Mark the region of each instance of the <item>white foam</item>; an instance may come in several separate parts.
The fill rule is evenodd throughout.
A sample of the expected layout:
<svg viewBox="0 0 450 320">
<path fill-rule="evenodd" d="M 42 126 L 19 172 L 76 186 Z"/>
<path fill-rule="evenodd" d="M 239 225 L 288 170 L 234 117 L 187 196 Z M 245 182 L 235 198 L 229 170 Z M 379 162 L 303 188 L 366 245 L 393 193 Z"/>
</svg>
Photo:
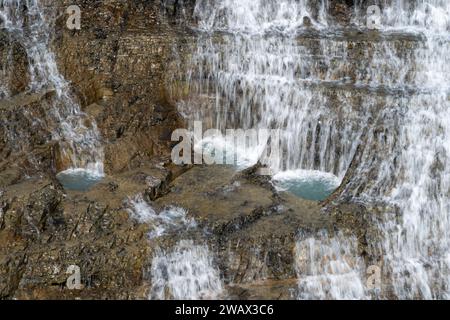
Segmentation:
<svg viewBox="0 0 450 320">
<path fill-rule="evenodd" d="M 104 177 L 103 164 L 104 163 L 92 163 L 86 168 L 70 168 L 65 170 L 58 173 L 58 175 L 62 175 L 81 176 L 88 176 L 93 178 L 94 179 L 99 179 Z"/>
<path fill-rule="evenodd" d="M 151 226 L 151 230 L 148 235 L 150 239 L 153 239 L 173 232 L 195 228 L 197 225 L 194 219 L 187 217 L 187 212 L 185 209 L 173 206 L 167 207 L 158 214 L 141 196 L 137 196 L 128 200 L 129 207 L 128 211 L 131 217 L 140 223 L 146 223 Z"/>
<path fill-rule="evenodd" d="M 279 172 L 273 176 L 273 180 L 282 182 L 287 181 L 296 181 L 300 182 L 313 181 L 319 181 L 328 186 L 332 188 L 336 188 L 341 184 L 341 179 L 331 173 L 314 170 L 303 170 L 300 169 L 296 170 L 291 170 L 283 171 Z"/>
<path fill-rule="evenodd" d="M 154 257 L 152 261 L 151 274 L 152 287 L 149 299 L 169 299 L 182 300 L 217 299 L 224 295 L 224 288 L 220 275 L 213 262 L 212 254 L 206 245 L 196 245 L 191 241 L 182 240 L 169 252 L 159 250 Z"/>
<path fill-rule="evenodd" d="M 73 168 L 81 168 L 90 171 L 98 171 L 99 175 L 103 174 L 103 161 L 104 155 L 99 132 L 94 121 L 82 112 L 79 105 L 72 96 L 69 84 L 59 71 L 54 53 L 50 49 L 52 32 L 49 21 L 39 0 L 0 0 L 0 16 L 4 22 L 3 27 L 10 34 L 12 41 L 18 41 L 25 50 L 28 58 L 28 73 L 30 78 L 28 89 L 33 92 L 40 92 L 48 90 L 53 90 L 57 93 L 45 120 L 50 122 L 47 126 L 54 127 L 52 138 L 60 142 L 62 155 L 70 161 Z M 3 94 L 7 94 L 8 88 L 2 88 Z M 87 121 L 91 125 L 86 125 Z"/>
</svg>

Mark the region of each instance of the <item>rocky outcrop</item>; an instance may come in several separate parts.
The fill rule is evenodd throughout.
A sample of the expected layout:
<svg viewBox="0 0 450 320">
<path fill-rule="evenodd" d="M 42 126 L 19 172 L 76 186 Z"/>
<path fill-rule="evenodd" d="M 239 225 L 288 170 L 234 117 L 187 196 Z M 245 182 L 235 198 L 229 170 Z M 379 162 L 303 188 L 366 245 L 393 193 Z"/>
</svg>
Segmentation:
<svg viewBox="0 0 450 320">
<path fill-rule="evenodd" d="M 65 26 L 65 15 L 57 20 L 57 34 L 54 46 L 63 75 L 72 82 L 75 91 L 80 98 L 84 110 L 95 119 L 105 142 L 105 168 L 108 174 L 138 167 L 140 162 L 163 155 L 170 155 L 170 135 L 173 130 L 183 126 L 175 106 L 166 99 L 165 79 L 169 70 L 165 66 L 174 58 L 174 49 L 186 40 L 186 33 L 173 28 L 170 15 L 165 15 L 160 3 L 151 1 L 104 1 L 100 4 L 86 1 L 79 5 L 82 9 L 82 27 L 80 31 L 70 31 Z"/>
<path fill-rule="evenodd" d="M 23 48 L 1 31 L 0 32 L 0 78 L 1 82 L 0 87 L 0 99 L 4 97 L 6 94 L 11 95 L 15 95 L 24 91 L 25 90 L 29 80 L 28 70 L 28 60 Z"/>
<path fill-rule="evenodd" d="M 92 299 L 145 299 L 146 283 L 143 279 L 143 271 L 148 262 L 152 248 L 148 245 L 147 238 L 148 227 L 130 219 L 125 200 L 130 195 L 141 193 L 146 194 L 151 198 L 163 189 L 148 182 L 156 177 L 167 178 L 167 170 L 155 167 L 108 178 L 87 193 L 68 192 L 63 190 L 57 181 L 42 179 L 32 179 L 3 189 L 0 193 L 0 263 L 0 298 L 34 298 L 71 299 L 75 298 Z M 70 290 L 67 286 L 67 280 L 72 273 L 66 274 L 70 265 L 79 267 L 82 287 L 77 290 Z"/>
<path fill-rule="evenodd" d="M 79 3 L 82 14 L 82 26 L 80 31 L 69 30 L 66 26 L 68 16 L 65 11 L 72 1 L 42 1 L 49 18 L 55 20 L 52 48 L 56 56 L 59 70 L 70 83 L 75 97 L 79 102 L 83 110 L 95 120 L 102 136 L 106 154 L 105 169 L 109 174 L 138 167 L 140 162 L 160 156 L 170 155 L 170 135 L 173 130 L 183 126 L 175 106 L 167 99 L 165 83 L 169 70 L 167 66 L 168 62 L 176 59 L 175 49 L 190 39 L 187 32 L 176 27 L 176 16 L 156 1 L 112 1 L 103 2 L 83 1 Z M 9 96 L 13 97 L 17 94 L 24 91 L 28 84 L 27 61 L 26 54 L 17 42 L 10 38 L 1 31 L 0 36 L 0 56 L 5 63 L 10 59 L 13 63 L 8 65 Z M 27 132 L 20 132 L 25 128 L 30 128 L 29 120 L 14 119 L 19 125 L 15 132 L 26 138 Z M 48 107 L 41 105 L 42 112 L 38 115 L 35 110 L 30 116 L 36 124 L 39 120 L 45 123 L 45 112 Z M 30 151 L 45 143 L 27 138 L 22 140 Z M 16 102 L 5 100 L 0 105 L 10 105 L 9 109 L 19 114 L 24 114 L 14 106 Z M 49 143 L 51 137 L 35 131 L 35 135 Z M 37 167 L 26 168 L 31 171 L 48 170 L 47 164 Z M 58 159 L 53 159 L 53 170 L 57 171 L 65 166 L 58 164 Z M 16 150 L 2 150 L 5 160 Z M 52 128 L 46 127 L 47 132 L 51 132 Z M 3 130 L 11 132 L 11 127 Z"/>
<path fill-rule="evenodd" d="M 33 179 L 5 188 L 0 195 L 0 256 L 1 270 L 0 297 L 5 298 L 96 298 L 145 299 L 152 281 L 144 272 L 150 267 L 154 250 L 161 247 L 168 249 L 182 239 L 195 239 L 206 242 L 216 257 L 216 262 L 231 294 L 242 298 L 268 294 L 272 297 L 292 298 L 295 285 L 294 254 L 296 235 L 299 228 L 313 231 L 332 226 L 333 220 L 323 214 L 318 203 L 298 199 L 288 194 L 278 194 L 265 184 L 259 184 L 245 175 L 236 175 L 231 168 L 211 166 L 194 168 L 177 178 L 169 186 L 170 171 L 157 164 L 148 164 L 147 169 L 141 168 L 107 178 L 88 192 L 69 192 L 62 189 L 58 182 L 53 180 Z M 196 220 L 198 227 L 188 233 L 168 234 L 149 242 L 148 236 L 149 225 L 138 223 L 129 216 L 127 197 L 141 193 L 156 210 L 175 205 L 187 208 L 189 217 Z M 71 265 L 79 266 L 81 274 L 82 290 L 69 290 L 66 283 L 69 276 L 66 272 Z M 209 179 L 213 172 L 216 179 Z"/>
</svg>

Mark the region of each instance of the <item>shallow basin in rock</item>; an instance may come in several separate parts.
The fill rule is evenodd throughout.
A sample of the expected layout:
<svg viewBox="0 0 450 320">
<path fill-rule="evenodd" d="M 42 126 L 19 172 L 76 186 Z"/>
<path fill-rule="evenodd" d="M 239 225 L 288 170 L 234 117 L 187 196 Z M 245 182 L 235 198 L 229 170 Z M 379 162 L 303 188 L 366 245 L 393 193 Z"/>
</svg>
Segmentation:
<svg viewBox="0 0 450 320">
<path fill-rule="evenodd" d="M 95 185 L 101 181 L 104 177 L 104 176 L 95 171 L 88 170 L 84 169 L 71 169 L 63 171 L 57 174 L 57 178 L 66 190 L 81 191 L 87 191 L 91 189 Z"/>
<path fill-rule="evenodd" d="M 340 179 L 334 175 L 330 173 L 320 171 L 308 170 L 293 170 L 291 171 L 284 171 L 277 174 L 273 177 L 274 182 L 277 188 L 281 190 L 290 192 L 295 195 L 304 199 L 310 200 L 321 201 L 325 200 L 328 197 L 340 186 Z"/>
</svg>

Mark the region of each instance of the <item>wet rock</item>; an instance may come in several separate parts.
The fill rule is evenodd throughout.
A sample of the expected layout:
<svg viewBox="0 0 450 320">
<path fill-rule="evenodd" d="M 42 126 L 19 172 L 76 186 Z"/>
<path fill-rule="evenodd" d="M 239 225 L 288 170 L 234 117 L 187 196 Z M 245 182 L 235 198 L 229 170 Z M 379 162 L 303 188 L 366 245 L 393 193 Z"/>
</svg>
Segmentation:
<svg viewBox="0 0 450 320">
<path fill-rule="evenodd" d="M 298 284 L 297 283 L 297 279 L 290 279 L 286 280 L 282 280 L 276 281 L 271 280 L 253 283 L 253 284 L 240 285 L 236 285 L 228 286 L 227 290 L 229 294 L 233 299 L 246 300 L 291 300 L 295 299 Z"/>
<path fill-rule="evenodd" d="M 63 190 L 57 181 L 37 179 L 32 179 L 4 188 L 0 196 L 0 298 L 37 298 L 56 299 L 91 298 L 104 299 L 108 298 L 133 299 L 145 298 L 145 284 L 142 273 L 152 250 L 147 241 L 148 227 L 132 221 L 122 201 L 130 195 L 144 193 L 148 186 L 149 177 L 152 173 L 164 177 L 164 169 L 147 167 L 139 171 L 147 176 L 143 182 L 135 178 L 140 173 L 134 172 L 108 178 L 87 192 L 70 192 Z M 69 276 L 66 271 L 73 265 L 80 268 L 82 286 L 81 290 L 70 290 L 66 283 Z"/>
<path fill-rule="evenodd" d="M 0 145 L 0 177 L 0 181 L 3 180 L 2 184 L 7 184 L 8 176 L 11 177 L 12 171 L 21 171 L 16 178 L 10 180 L 10 183 L 16 182 L 25 175 L 33 175 L 39 173 L 51 173 L 57 160 L 57 147 L 52 140 L 52 122 L 46 114 L 52 101 L 54 92 L 50 91 L 44 93 L 34 94 L 22 93 L 10 98 L 0 100 Z"/>
<path fill-rule="evenodd" d="M 312 26 L 312 22 L 310 18 L 306 16 L 304 17 L 303 18 L 303 26 L 308 28 Z"/>
<path fill-rule="evenodd" d="M 233 168 L 222 166 L 199 166 L 190 170 L 173 181 L 170 186 L 170 192 L 155 201 L 155 205 L 162 207 L 169 205 L 176 205 L 188 210 L 190 216 L 199 224 L 199 228 L 208 232 L 208 243 L 219 258 L 218 263 L 227 283 L 235 285 L 246 284 L 268 279 L 287 279 L 295 277 L 294 262 L 294 250 L 297 233 L 300 228 L 315 230 L 330 228 L 334 220 L 329 216 L 323 214 L 319 203 L 300 199 L 286 193 L 278 194 L 269 183 L 267 177 L 257 178 L 255 174 L 256 168 L 251 168 L 242 173 L 236 173 Z M 176 241 L 177 237 L 172 237 L 170 241 Z"/>
</svg>

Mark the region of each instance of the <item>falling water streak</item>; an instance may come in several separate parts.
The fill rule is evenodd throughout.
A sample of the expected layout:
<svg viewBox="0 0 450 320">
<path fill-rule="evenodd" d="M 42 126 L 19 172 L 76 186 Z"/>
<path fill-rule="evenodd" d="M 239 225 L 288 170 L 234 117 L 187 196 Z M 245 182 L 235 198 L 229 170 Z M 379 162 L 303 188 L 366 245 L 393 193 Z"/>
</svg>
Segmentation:
<svg viewBox="0 0 450 320">
<path fill-rule="evenodd" d="M 364 269 L 364 264 L 358 253 L 356 238 L 347 238 L 340 233 L 334 237 L 329 237 L 327 232 L 323 231 L 312 237 L 301 236 L 296 245 L 296 263 L 295 265 L 299 284 L 299 289 L 298 298 L 303 300 L 320 299 L 346 300 L 351 299 L 364 299 L 368 298 L 365 287 L 362 281 L 363 275 L 360 271 Z"/>
<path fill-rule="evenodd" d="M 8 48 L 8 52 L 6 56 L 7 57 L 2 58 L 3 64 L 1 67 L 0 72 L 0 99 L 3 99 L 10 96 L 11 94 L 9 86 L 9 79 L 11 79 L 11 73 L 8 66 L 12 65 L 12 61 L 13 57 L 12 52 L 12 48 Z"/>
<path fill-rule="evenodd" d="M 290 169 L 321 170 L 343 177 L 362 139 L 367 146 L 352 182 L 362 201 L 379 203 L 383 201 L 400 211 L 400 223 L 389 217 L 397 216 L 394 212 L 387 212 L 385 221 L 380 223 L 386 273 L 392 283 L 392 294 L 399 298 L 449 298 L 450 283 L 449 222 L 450 177 L 449 148 L 450 127 L 448 78 L 450 62 L 448 35 L 450 28 L 450 2 L 440 0 L 423 0 L 412 2 L 398 0 L 374 1 L 382 8 L 381 35 L 397 32 L 397 39 L 373 42 L 367 40 L 363 56 L 352 56 L 352 48 L 358 45 L 357 41 L 326 38 L 317 42 L 297 39 L 297 29 L 308 30 L 303 26 L 304 16 L 311 18 L 314 28 L 320 30 L 327 28 L 333 35 L 333 26 L 323 13 L 327 7 L 327 2 L 317 2 L 322 9 L 318 10 L 305 1 L 224 1 L 218 3 L 198 0 L 195 12 L 199 21 L 199 27 L 206 35 L 200 39 L 188 77 L 192 93 L 212 96 L 216 103 L 198 111 L 187 101 L 180 102 L 180 107 L 191 120 L 207 118 L 210 126 L 222 129 L 230 127 L 275 127 L 287 130 L 284 142 L 286 157 L 280 170 Z M 357 1 L 352 21 L 361 30 L 367 29 L 367 2 Z M 364 180 L 376 171 L 375 180 Z M 220 42 L 214 34 L 222 31 Z M 327 91 L 336 88 L 333 95 Z"/>
<path fill-rule="evenodd" d="M 224 296 L 225 292 L 218 270 L 214 264 L 210 250 L 206 244 L 196 245 L 192 240 L 181 240 L 169 251 L 158 248 L 154 252 L 150 268 L 147 273 L 150 277 L 151 287 L 149 298 L 158 300 L 171 299 L 187 299 L 191 300 L 206 299 L 216 299 Z M 168 207 L 158 213 L 143 199 L 142 195 L 138 195 L 125 201 L 131 218 L 140 223 L 148 224 L 150 228 L 148 235 L 150 241 L 155 240 L 163 236 L 178 234 L 197 228 L 195 220 L 187 217 L 187 211 L 178 207 Z"/>
<path fill-rule="evenodd" d="M 252 1 L 244 0 L 225 0 L 221 1 L 207 0 L 198 0 L 195 9 L 195 14 L 200 21 L 199 28 L 205 31 L 210 31 L 217 30 L 235 33 L 243 33 L 263 35 L 268 32 L 280 32 L 286 34 L 290 34 L 295 33 L 296 29 L 302 26 L 304 22 L 304 17 L 310 18 L 311 22 L 315 27 L 322 28 L 327 26 L 327 18 L 326 11 L 328 4 L 327 0 L 316 1 L 306 0 L 295 0 L 273 1 L 256 0 Z"/>
<path fill-rule="evenodd" d="M 396 0 L 385 10 L 382 19 L 387 25 L 382 30 L 400 29 L 423 34 L 425 38 L 422 44 L 412 51 L 414 66 L 402 59 L 398 61 L 405 68 L 415 68 L 412 82 L 427 89 L 430 94 L 417 94 L 404 98 L 405 108 L 398 121 L 384 123 L 385 129 L 398 132 L 397 138 L 379 141 L 380 146 L 385 145 L 390 151 L 378 165 L 381 169 L 375 181 L 369 184 L 361 178 L 371 167 L 366 161 L 372 157 L 370 150 L 365 150 L 364 158 L 356 174 L 363 191 L 361 195 L 367 202 L 383 200 L 392 208 L 398 208 L 387 212 L 387 218 L 380 223 L 379 227 L 383 235 L 383 247 L 385 271 L 392 284 L 392 294 L 401 299 L 421 298 L 426 299 L 450 299 L 450 293 L 450 148 L 450 134 L 449 69 L 450 44 L 448 40 L 450 31 L 450 2 L 431 0 L 411 3 Z M 391 217 L 396 216 L 396 211 L 400 212 L 400 223 Z"/>
<path fill-rule="evenodd" d="M 196 245 L 191 241 L 182 240 L 175 246 L 171 252 L 166 252 L 161 250 L 157 251 L 152 261 L 151 270 L 151 276 L 152 286 L 150 296 L 151 299 L 173 299 L 177 300 L 184 299 L 194 300 L 205 299 L 219 299 L 224 293 L 224 287 L 219 273 L 214 265 L 211 253 L 206 245 Z"/>
<path fill-rule="evenodd" d="M 51 110 L 53 119 L 58 125 L 53 134 L 53 139 L 60 141 L 63 153 L 71 161 L 71 169 L 78 168 L 84 168 L 96 175 L 103 176 L 103 151 L 100 141 L 100 136 L 96 124 L 92 121 L 81 111 L 79 106 L 71 96 L 69 85 L 59 72 L 54 54 L 50 50 L 50 37 L 51 31 L 42 7 L 38 0 L 0 0 L 0 17 L 3 22 L 2 28 L 6 30 L 13 41 L 18 41 L 26 51 L 28 59 L 29 75 L 30 79 L 29 90 L 33 92 L 41 92 L 47 90 L 54 90 L 57 94 Z M 5 96 L 8 90 L 3 89 Z"/>
</svg>

